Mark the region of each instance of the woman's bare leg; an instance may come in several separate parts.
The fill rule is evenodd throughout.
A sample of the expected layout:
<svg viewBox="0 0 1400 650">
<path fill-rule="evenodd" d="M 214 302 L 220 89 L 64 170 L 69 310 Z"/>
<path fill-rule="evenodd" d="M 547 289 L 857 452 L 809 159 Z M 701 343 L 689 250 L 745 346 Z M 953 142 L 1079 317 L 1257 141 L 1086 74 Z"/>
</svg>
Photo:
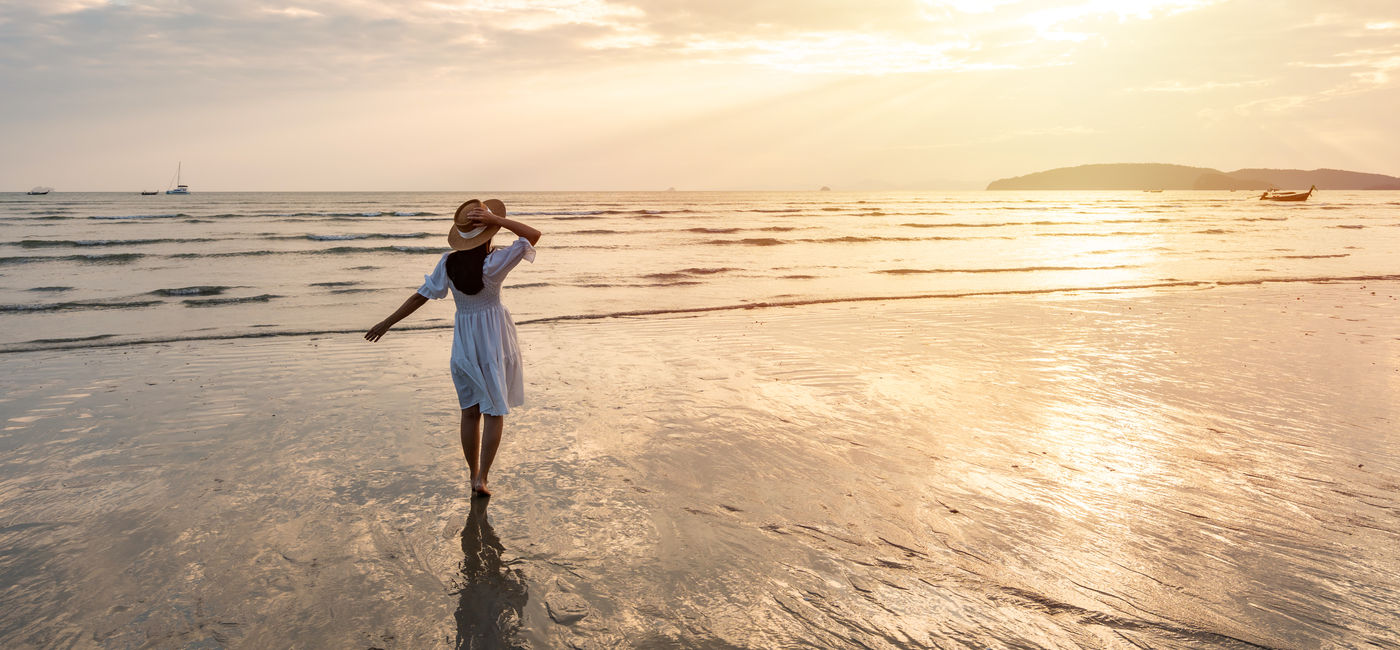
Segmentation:
<svg viewBox="0 0 1400 650">
<path fill-rule="evenodd" d="M 461 410 L 460 436 L 465 458 L 470 469 L 471 483 L 475 485 L 478 471 L 479 441 L 480 443 L 479 432 L 480 414 L 478 405 Z"/>
<path fill-rule="evenodd" d="M 486 414 L 484 416 L 485 424 L 481 442 L 481 460 L 474 484 L 474 490 L 487 496 L 491 494 L 487 487 L 487 476 L 496 454 L 501 440 L 504 422 L 504 416 L 497 416 Z"/>
</svg>

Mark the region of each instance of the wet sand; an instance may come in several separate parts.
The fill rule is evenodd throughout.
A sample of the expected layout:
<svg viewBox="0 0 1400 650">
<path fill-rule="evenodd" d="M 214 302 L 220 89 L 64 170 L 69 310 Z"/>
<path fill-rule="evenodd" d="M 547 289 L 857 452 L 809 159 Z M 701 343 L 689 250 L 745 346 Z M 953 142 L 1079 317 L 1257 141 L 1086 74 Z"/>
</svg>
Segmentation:
<svg viewBox="0 0 1400 650">
<path fill-rule="evenodd" d="M 191 342 L 3 355 L 0 451 L 0 647 L 491 647 L 499 642 L 537 647 L 1265 647 L 1400 646 L 1400 426 L 1400 282 L 1343 282 L 853 303 L 521 326 L 529 403 L 509 418 L 488 504 L 469 499 L 446 363 L 449 331 L 393 332 L 376 346 L 351 336 Z"/>
</svg>

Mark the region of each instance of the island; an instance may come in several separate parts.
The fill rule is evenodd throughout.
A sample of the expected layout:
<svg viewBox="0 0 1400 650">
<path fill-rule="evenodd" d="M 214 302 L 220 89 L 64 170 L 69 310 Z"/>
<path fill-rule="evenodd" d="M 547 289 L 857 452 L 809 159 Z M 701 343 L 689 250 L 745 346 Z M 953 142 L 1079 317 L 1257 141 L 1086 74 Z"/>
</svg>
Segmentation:
<svg viewBox="0 0 1400 650">
<path fill-rule="evenodd" d="M 987 190 L 1252 190 L 1316 187 L 1320 190 L 1400 190 L 1400 177 L 1332 169 L 1317 169 L 1313 170 L 1249 168 L 1226 172 L 1209 168 L 1157 163 L 1122 163 L 1118 164 L 1095 164 L 1060 168 L 994 181 L 987 186 Z"/>
</svg>

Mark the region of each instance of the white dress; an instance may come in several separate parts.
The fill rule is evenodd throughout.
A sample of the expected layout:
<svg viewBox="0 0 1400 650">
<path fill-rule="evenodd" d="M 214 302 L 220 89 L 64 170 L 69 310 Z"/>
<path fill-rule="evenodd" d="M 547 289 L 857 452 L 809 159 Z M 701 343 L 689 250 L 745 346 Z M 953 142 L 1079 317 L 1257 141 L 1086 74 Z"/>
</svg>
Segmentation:
<svg viewBox="0 0 1400 650">
<path fill-rule="evenodd" d="M 506 276 L 522 259 L 534 262 L 535 250 L 526 238 L 520 238 L 508 246 L 491 251 L 483 261 L 482 288 L 478 293 L 470 295 L 458 291 L 447 274 L 446 264 L 449 253 L 443 255 L 417 292 L 426 298 L 441 299 L 452 293 L 456 306 L 454 336 L 450 366 L 461 410 L 478 404 L 482 413 L 493 415 L 506 415 L 510 408 L 524 404 L 522 363 L 515 328 L 510 314 L 500 300 L 501 285 Z"/>
</svg>

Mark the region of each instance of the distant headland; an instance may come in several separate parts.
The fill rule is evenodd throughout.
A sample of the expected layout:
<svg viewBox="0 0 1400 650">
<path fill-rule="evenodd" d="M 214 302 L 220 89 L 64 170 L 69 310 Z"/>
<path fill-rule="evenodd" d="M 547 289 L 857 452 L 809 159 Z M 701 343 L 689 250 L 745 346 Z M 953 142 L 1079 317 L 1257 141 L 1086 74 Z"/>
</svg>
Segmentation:
<svg viewBox="0 0 1400 650">
<path fill-rule="evenodd" d="M 994 181 L 987 186 L 986 190 L 1251 190 L 1316 187 L 1321 190 L 1400 190 L 1400 177 L 1331 169 L 1302 170 L 1290 169 L 1244 169 L 1228 172 L 1207 168 L 1155 163 L 1126 163 L 1122 164 L 1097 164 L 1060 168 Z"/>
</svg>

